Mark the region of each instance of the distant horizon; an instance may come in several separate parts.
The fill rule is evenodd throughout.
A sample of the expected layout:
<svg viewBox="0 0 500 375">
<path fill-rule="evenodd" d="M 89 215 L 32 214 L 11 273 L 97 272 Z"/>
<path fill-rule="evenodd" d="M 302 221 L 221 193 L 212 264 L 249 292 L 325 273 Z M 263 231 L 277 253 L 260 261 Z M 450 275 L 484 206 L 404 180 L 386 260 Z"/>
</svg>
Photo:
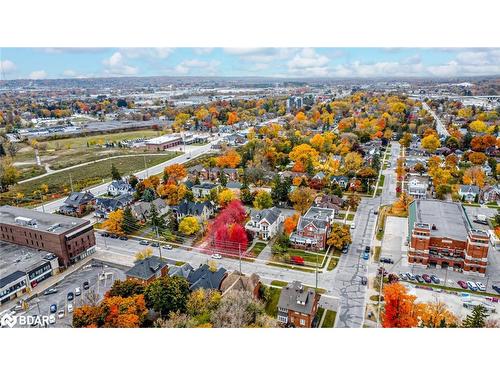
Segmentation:
<svg viewBox="0 0 500 375">
<path fill-rule="evenodd" d="M 162 77 L 175 79 L 202 78 L 295 80 L 318 79 L 328 80 L 421 79 L 468 79 L 500 76 L 500 49 L 494 48 L 0 48 L 0 81 L 33 80 L 134 78 L 147 78 Z"/>
</svg>

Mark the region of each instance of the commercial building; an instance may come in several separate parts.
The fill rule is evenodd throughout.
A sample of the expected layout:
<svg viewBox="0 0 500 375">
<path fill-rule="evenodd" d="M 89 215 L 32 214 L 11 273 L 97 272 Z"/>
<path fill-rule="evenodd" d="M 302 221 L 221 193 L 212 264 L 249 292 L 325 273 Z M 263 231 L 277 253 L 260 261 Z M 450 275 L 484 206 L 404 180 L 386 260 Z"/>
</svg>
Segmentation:
<svg viewBox="0 0 500 375">
<path fill-rule="evenodd" d="M 65 267 L 86 257 L 95 251 L 95 236 L 92 224 L 87 220 L 55 214 L 44 213 L 28 209 L 10 206 L 0 206 L 0 240 L 37 249 L 42 250 L 55 254 L 59 259 L 60 264 Z"/>
<path fill-rule="evenodd" d="M 10 300 L 20 296 L 27 291 L 35 287 L 44 280 L 59 272 L 59 264 L 57 256 L 45 251 L 38 251 L 25 246 L 14 245 L 6 242 L 0 241 L 0 305 Z"/>
<path fill-rule="evenodd" d="M 183 144 L 183 138 L 178 134 L 168 134 L 170 135 L 165 135 L 147 140 L 145 144 L 148 150 L 155 151 L 159 151 L 178 146 Z"/>
<path fill-rule="evenodd" d="M 456 271 L 478 275 L 485 275 L 488 261 L 489 239 L 488 233 L 482 230 L 474 229 L 466 213 L 460 204 L 433 200 L 420 199 L 411 203 L 409 209 L 409 242 L 408 261 L 412 264 L 421 264 L 429 267 L 444 268 L 450 268 Z"/>
</svg>

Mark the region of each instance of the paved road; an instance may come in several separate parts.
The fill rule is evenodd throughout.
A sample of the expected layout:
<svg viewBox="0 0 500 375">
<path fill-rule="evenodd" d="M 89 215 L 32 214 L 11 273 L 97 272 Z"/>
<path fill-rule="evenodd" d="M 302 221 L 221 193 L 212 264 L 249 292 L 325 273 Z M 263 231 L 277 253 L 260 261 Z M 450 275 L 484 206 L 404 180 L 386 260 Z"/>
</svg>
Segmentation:
<svg viewBox="0 0 500 375">
<path fill-rule="evenodd" d="M 442 136 L 448 137 L 449 133 L 446 128 L 442 122 L 436 114 L 426 103 L 422 101 L 423 108 L 426 110 L 432 115 L 436 122 L 436 129 L 439 135 Z"/>
<path fill-rule="evenodd" d="M 343 328 L 358 328 L 363 326 L 367 291 L 367 286 L 361 285 L 361 278 L 368 275 L 368 269 L 369 261 L 362 260 L 362 254 L 365 247 L 370 246 L 373 252 L 372 242 L 378 216 L 373 213 L 379 210 L 380 205 L 390 204 L 395 200 L 396 196 L 395 190 L 396 186 L 395 166 L 400 150 L 400 144 L 392 141 L 391 155 L 389 157 L 390 167 L 382 172 L 385 176 L 382 194 L 378 197 L 372 198 L 362 198 L 355 217 L 355 228 L 352 234 L 352 243 L 348 254 L 341 256 L 337 269 L 337 274 L 334 283 L 335 294 L 340 297 L 340 307 L 337 313 L 336 327 Z"/>
<path fill-rule="evenodd" d="M 210 152 L 213 144 L 221 138 L 218 138 L 217 140 L 203 146 L 199 146 L 190 151 L 189 152 L 159 164 L 133 174 L 142 179 L 152 175 L 160 174 L 166 166 L 178 163 L 184 163 L 191 159 Z M 52 213 L 58 211 L 59 207 L 61 207 L 66 199 L 65 197 L 37 207 L 36 210 L 48 212 Z M 108 182 L 89 189 L 90 192 L 96 196 L 106 194 L 108 185 L 112 182 Z M 225 136 L 222 136 L 223 139 Z"/>
</svg>

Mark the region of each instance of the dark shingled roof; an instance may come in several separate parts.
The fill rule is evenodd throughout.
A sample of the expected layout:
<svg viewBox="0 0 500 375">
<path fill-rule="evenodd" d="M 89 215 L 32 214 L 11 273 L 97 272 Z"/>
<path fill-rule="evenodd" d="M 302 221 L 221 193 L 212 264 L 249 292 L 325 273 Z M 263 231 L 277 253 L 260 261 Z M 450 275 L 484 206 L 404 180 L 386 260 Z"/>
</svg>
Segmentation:
<svg viewBox="0 0 500 375">
<path fill-rule="evenodd" d="M 126 275 L 132 277 L 144 280 L 148 280 L 161 269 L 168 265 L 170 263 L 166 260 L 156 256 L 152 256 L 145 259 L 136 262 L 134 266 L 127 271 L 126 270 Z"/>
<path fill-rule="evenodd" d="M 207 264 L 204 264 L 197 269 L 191 272 L 188 277 L 188 281 L 190 284 L 190 290 L 203 289 L 214 289 L 219 290 L 222 282 L 226 274 L 226 268 L 220 268 L 216 271 L 212 272 Z"/>
<path fill-rule="evenodd" d="M 0 288 L 2 288 L 12 282 L 20 278 L 25 276 L 26 274 L 25 272 L 17 270 L 10 274 L 0 279 Z"/>
<path fill-rule="evenodd" d="M 295 281 L 288 284 L 286 287 L 282 288 L 279 301 L 278 303 L 278 307 L 297 312 L 307 314 L 311 314 L 312 312 L 316 295 L 315 291 L 311 289 L 305 289 L 302 285 L 300 281 Z"/>
</svg>

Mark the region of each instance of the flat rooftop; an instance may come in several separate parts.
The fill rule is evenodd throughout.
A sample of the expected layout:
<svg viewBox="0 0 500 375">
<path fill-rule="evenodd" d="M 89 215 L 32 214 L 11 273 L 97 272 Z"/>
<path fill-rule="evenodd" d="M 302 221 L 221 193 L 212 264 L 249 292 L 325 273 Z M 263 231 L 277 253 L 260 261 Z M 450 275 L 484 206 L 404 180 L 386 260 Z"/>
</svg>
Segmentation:
<svg viewBox="0 0 500 375">
<path fill-rule="evenodd" d="M 14 225 L 28 228 L 49 233 L 62 234 L 81 226 L 90 223 L 89 221 L 77 218 L 56 214 L 45 213 L 29 209 L 11 206 L 0 206 L 0 223 Z M 16 218 L 31 219 L 35 221 L 36 225 L 23 225 L 15 220 Z"/>
<path fill-rule="evenodd" d="M 438 237 L 443 237 L 466 241 L 470 226 L 467 218 L 460 204 L 435 200 L 415 200 L 411 205 L 410 210 L 415 210 L 409 214 L 414 217 L 414 223 L 430 224 L 431 230 L 431 236 Z M 432 228 L 435 224 L 435 229 Z"/>
<path fill-rule="evenodd" d="M 147 140 L 146 141 L 145 143 L 148 144 L 154 145 L 161 144 L 177 140 L 182 140 L 182 137 L 178 134 L 168 134 L 170 135 L 165 135 Z"/>
<path fill-rule="evenodd" d="M 304 216 L 305 218 L 312 219 L 328 221 L 330 218 L 334 213 L 334 209 L 317 207 L 315 206 L 311 206 Z"/>
<path fill-rule="evenodd" d="M 0 278 L 3 278 L 17 271 L 25 272 L 28 269 L 43 261 L 45 256 L 55 256 L 52 254 L 43 250 L 39 251 L 28 247 L 1 241 L 0 242 Z"/>
</svg>

